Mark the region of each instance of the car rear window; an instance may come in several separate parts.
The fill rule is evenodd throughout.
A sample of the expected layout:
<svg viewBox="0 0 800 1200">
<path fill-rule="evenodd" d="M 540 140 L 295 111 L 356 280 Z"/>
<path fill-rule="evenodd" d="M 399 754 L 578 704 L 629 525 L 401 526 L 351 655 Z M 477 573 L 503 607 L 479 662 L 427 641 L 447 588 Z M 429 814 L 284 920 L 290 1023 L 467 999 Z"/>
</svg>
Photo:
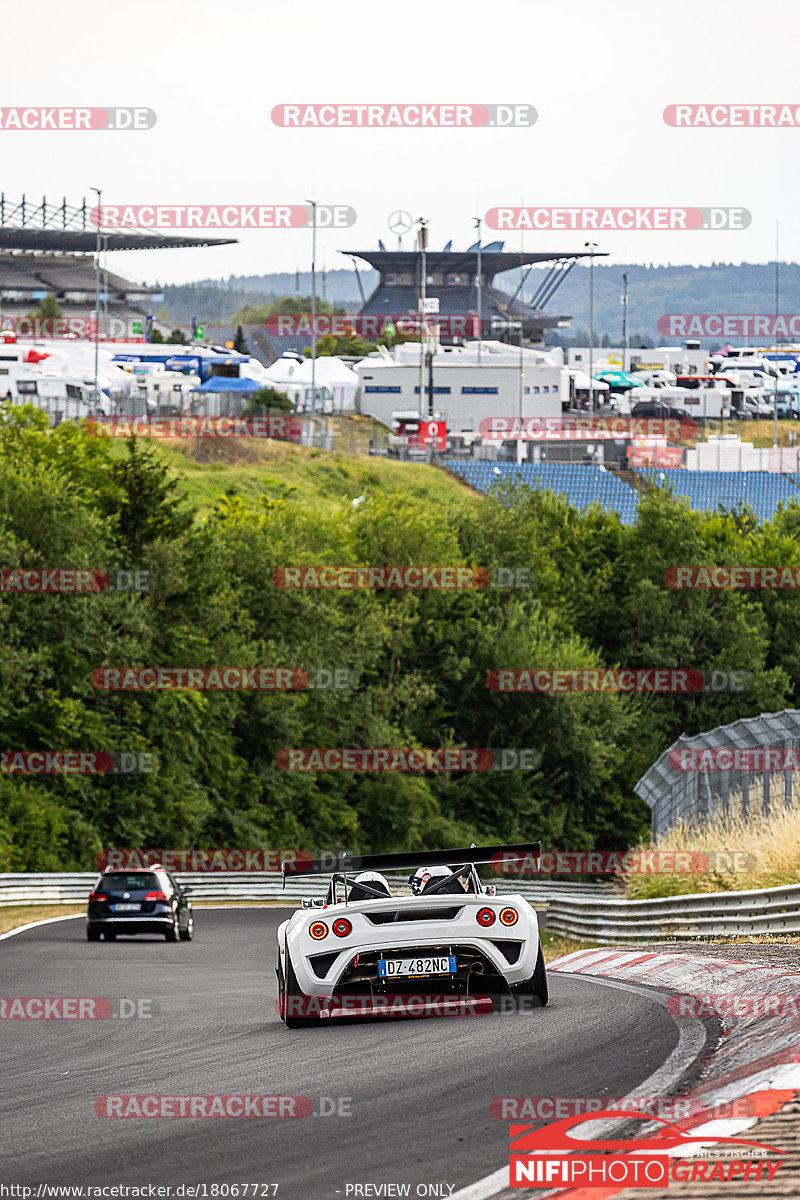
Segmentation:
<svg viewBox="0 0 800 1200">
<path fill-rule="evenodd" d="M 103 875 L 97 884 L 97 890 L 110 891 L 130 891 L 143 889 L 150 890 L 161 890 L 162 885 L 155 874 L 138 872 L 134 873 L 115 872 Z"/>
</svg>

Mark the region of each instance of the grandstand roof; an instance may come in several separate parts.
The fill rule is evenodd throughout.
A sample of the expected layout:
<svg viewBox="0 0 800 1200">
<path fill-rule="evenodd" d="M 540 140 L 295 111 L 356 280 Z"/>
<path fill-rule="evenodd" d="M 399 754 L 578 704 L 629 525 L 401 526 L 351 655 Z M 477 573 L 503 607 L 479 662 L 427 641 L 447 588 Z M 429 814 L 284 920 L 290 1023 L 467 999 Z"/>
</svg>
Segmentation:
<svg viewBox="0 0 800 1200">
<path fill-rule="evenodd" d="M 90 216 L 93 206 L 84 198 L 80 206 L 69 206 L 64 199 L 60 205 L 52 204 L 43 197 L 40 203 L 22 197 L 20 201 L 13 201 L 0 194 L 0 249 L 8 250 L 92 253 L 96 250 L 97 228 L 91 223 Z M 103 229 L 102 244 L 104 250 L 123 250 L 192 247 L 229 244 L 237 242 L 235 238 L 186 237 L 143 230 L 114 231 Z"/>
<path fill-rule="evenodd" d="M 588 251 L 568 252 L 555 251 L 550 252 L 496 251 L 484 250 L 481 254 L 481 272 L 489 280 L 496 274 L 526 265 L 559 260 L 573 260 L 588 256 Z M 397 271 L 415 271 L 420 261 L 420 253 L 416 251 L 384 251 L 378 250 L 348 251 L 342 253 L 363 259 L 380 272 Z M 467 272 L 477 273 L 477 250 L 463 251 L 426 251 L 426 264 L 428 272 L 444 271 L 448 273 Z M 598 257 L 607 252 L 594 252 Z"/>
</svg>

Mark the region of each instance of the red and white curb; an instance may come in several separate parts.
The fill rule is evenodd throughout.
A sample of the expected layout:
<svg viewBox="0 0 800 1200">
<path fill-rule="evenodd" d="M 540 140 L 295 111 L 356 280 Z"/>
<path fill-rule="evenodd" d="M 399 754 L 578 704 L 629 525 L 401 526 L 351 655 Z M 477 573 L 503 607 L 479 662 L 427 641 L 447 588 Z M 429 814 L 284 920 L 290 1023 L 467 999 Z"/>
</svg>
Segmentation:
<svg viewBox="0 0 800 1200">
<path fill-rule="evenodd" d="M 800 1017 L 750 1015 L 723 1017 L 724 1040 L 705 1065 L 704 1077 L 686 1093 L 684 1098 L 701 1101 L 707 1108 L 746 1099 L 751 1116 L 706 1120 L 700 1114 L 674 1122 L 687 1132 L 724 1136 L 737 1136 L 763 1118 L 778 1111 L 800 1093 Z M 800 1006 L 800 972 L 728 959 L 716 959 L 671 953 L 596 949 L 575 952 L 551 963 L 547 972 L 604 977 L 611 980 L 645 984 L 675 993 L 699 996 L 779 996 L 796 997 Z M 552 1195 L 571 1200 L 601 1200 L 619 1194 L 625 1187 L 560 1190 Z"/>
</svg>

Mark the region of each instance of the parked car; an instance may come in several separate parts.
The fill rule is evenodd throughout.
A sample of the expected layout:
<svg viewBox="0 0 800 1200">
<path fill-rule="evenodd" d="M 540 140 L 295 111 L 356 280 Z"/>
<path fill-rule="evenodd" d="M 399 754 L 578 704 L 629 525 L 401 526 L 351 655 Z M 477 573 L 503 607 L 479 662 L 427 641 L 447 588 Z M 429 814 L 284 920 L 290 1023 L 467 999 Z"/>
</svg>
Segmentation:
<svg viewBox="0 0 800 1200">
<path fill-rule="evenodd" d="M 778 398 L 777 411 L 778 419 L 791 419 L 796 420 L 800 418 L 795 400 L 792 398 L 783 396 Z"/>
<path fill-rule="evenodd" d="M 695 419 L 691 413 L 685 409 L 667 404 L 655 399 L 638 402 L 632 406 L 632 416 L 637 417 L 646 417 L 650 418 L 691 420 Z"/>
</svg>

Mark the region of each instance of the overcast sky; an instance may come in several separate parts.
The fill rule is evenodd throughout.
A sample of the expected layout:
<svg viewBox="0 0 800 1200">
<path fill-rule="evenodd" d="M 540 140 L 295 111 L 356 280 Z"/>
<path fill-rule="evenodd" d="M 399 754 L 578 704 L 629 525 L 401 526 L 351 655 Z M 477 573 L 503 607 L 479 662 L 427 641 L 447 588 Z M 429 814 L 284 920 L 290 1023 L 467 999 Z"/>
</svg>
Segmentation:
<svg viewBox="0 0 800 1200">
<path fill-rule="evenodd" d="M 662 113 L 670 103 L 800 103 L 795 60 L 800 14 L 797 0 L 678 0 L 656 6 L 639 0 L 509 0 L 494 9 L 483 0 L 416 4 L 307 1 L 300 5 L 248 0 L 227 6 L 211 0 L 139 0 L 134 4 L 40 0 L 33 8 L 3 4 L 3 106 L 146 106 L 157 111 L 157 124 L 149 131 L 1 131 L 5 196 L 78 202 L 93 185 L 103 189 L 105 203 L 301 204 L 307 199 L 352 206 L 359 215 L 354 228 L 318 234 L 318 262 L 332 269 L 351 265 L 338 251 L 398 245 L 386 226 L 389 213 L 399 208 L 429 219 L 431 247 L 466 248 L 475 238 L 471 219 L 498 205 L 742 206 L 753 214 L 750 228 L 735 231 L 527 232 L 524 249 L 578 250 L 591 238 L 616 261 L 699 263 L 774 260 L 776 220 L 780 221 L 781 259 L 800 259 L 798 195 L 799 128 L 670 128 Z M 270 112 L 277 103 L 531 103 L 539 114 L 532 128 L 396 129 L 291 129 L 274 126 Z M 243 231 L 239 245 L 214 249 L 128 253 L 110 256 L 117 270 L 131 278 L 164 283 L 309 268 L 311 240 L 309 229 Z M 520 248 L 523 236 L 485 231 L 484 241 L 504 238 L 508 249 Z"/>
</svg>

